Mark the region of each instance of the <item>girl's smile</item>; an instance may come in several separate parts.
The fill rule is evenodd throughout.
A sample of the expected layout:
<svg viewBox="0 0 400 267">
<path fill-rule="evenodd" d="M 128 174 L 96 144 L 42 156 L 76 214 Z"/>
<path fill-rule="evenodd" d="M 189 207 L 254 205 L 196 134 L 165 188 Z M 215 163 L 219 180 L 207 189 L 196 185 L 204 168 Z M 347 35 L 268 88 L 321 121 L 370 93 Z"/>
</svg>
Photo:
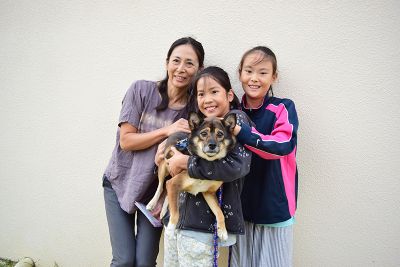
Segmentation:
<svg viewBox="0 0 400 267">
<path fill-rule="evenodd" d="M 206 76 L 199 79 L 197 83 L 197 99 L 199 110 L 207 117 L 215 116 L 216 117 L 222 117 L 228 113 L 230 109 L 230 103 L 233 99 L 233 94 L 232 89 L 228 92 L 215 80 L 211 77 Z"/>
<path fill-rule="evenodd" d="M 273 72 L 273 66 L 271 61 L 267 59 L 263 59 L 261 55 L 257 52 L 249 54 L 243 61 L 243 66 L 240 73 L 240 79 L 243 88 L 246 94 L 246 99 L 249 107 L 256 108 L 261 104 L 270 87 L 274 82 L 277 76 Z"/>
</svg>

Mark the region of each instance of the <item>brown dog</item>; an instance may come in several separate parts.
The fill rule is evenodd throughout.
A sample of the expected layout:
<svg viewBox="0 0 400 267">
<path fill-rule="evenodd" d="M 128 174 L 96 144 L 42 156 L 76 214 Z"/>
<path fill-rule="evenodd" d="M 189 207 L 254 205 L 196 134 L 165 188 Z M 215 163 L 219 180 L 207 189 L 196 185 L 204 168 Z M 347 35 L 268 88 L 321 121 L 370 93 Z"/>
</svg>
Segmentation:
<svg viewBox="0 0 400 267">
<path fill-rule="evenodd" d="M 184 139 L 188 137 L 188 149 L 191 154 L 196 155 L 206 160 L 211 161 L 224 158 L 227 154 L 236 144 L 236 137 L 232 134 L 236 124 L 236 114 L 229 114 L 222 119 L 214 118 L 207 118 L 203 120 L 197 113 L 192 112 L 189 116 L 189 125 L 191 132 L 189 136 L 183 133 L 177 133 L 168 137 L 165 147 L 164 154 L 164 158 L 170 158 L 172 155 L 171 147 L 175 146 L 179 147 Z M 168 201 L 170 212 L 170 218 L 168 226 L 169 231 L 175 228 L 179 218 L 178 199 L 179 192 L 186 191 L 196 196 L 200 191 L 216 218 L 217 224 L 218 237 L 225 241 L 228 237 L 223 212 L 219 206 L 216 196 L 216 192 L 223 182 L 221 181 L 196 179 L 189 177 L 188 172 L 185 170 L 168 180 L 166 184 Z M 159 184 L 156 192 L 153 198 L 147 206 L 147 210 L 153 210 L 162 194 L 165 177 L 169 174 L 166 162 L 164 159 L 159 165 L 158 174 Z M 166 212 L 167 202 L 164 202 L 162 216 Z"/>
</svg>

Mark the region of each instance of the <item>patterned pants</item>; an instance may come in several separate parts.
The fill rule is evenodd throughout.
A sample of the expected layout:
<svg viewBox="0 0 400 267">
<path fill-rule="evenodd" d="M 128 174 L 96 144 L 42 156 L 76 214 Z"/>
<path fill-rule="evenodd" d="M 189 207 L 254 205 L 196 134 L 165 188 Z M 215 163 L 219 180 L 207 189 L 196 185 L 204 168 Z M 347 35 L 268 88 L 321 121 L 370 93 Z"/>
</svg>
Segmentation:
<svg viewBox="0 0 400 267">
<path fill-rule="evenodd" d="M 204 243 L 196 240 L 196 239 L 182 235 L 179 230 L 175 230 L 175 232 L 173 232 L 164 228 L 164 262 L 163 266 L 168 267 L 211 267 L 213 264 L 213 246 Z"/>
</svg>

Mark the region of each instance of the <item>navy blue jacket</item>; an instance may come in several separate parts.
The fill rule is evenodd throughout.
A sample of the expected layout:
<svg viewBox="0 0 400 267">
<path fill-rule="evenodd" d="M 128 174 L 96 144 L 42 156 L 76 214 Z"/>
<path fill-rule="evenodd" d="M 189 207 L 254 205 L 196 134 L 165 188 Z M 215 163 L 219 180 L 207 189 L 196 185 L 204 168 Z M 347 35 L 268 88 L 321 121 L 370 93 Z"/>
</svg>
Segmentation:
<svg viewBox="0 0 400 267">
<path fill-rule="evenodd" d="M 252 109 L 246 107 L 245 95 L 242 100 L 242 109 L 250 118 L 255 123 L 256 127 L 243 126 L 237 137 L 240 142 L 253 153 L 250 171 L 246 177 L 241 196 L 242 206 L 244 218 L 247 221 L 259 224 L 271 224 L 285 221 L 294 216 L 297 205 L 298 176 L 296 160 L 297 139 L 298 119 L 294 103 L 291 100 L 265 96 L 263 104 L 258 108 Z"/>
</svg>

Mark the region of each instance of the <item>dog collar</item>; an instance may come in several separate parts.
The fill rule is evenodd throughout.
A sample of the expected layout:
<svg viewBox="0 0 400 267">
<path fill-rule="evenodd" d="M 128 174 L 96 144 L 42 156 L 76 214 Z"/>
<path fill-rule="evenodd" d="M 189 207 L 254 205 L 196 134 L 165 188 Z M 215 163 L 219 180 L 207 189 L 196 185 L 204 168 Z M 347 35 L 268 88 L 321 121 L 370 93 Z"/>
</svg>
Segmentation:
<svg viewBox="0 0 400 267">
<path fill-rule="evenodd" d="M 179 141 L 175 144 L 175 147 L 180 151 L 185 150 L 188 146 L 188 138 L 184 138 L 186 139 L 183 139 Z"/>
</svg>

